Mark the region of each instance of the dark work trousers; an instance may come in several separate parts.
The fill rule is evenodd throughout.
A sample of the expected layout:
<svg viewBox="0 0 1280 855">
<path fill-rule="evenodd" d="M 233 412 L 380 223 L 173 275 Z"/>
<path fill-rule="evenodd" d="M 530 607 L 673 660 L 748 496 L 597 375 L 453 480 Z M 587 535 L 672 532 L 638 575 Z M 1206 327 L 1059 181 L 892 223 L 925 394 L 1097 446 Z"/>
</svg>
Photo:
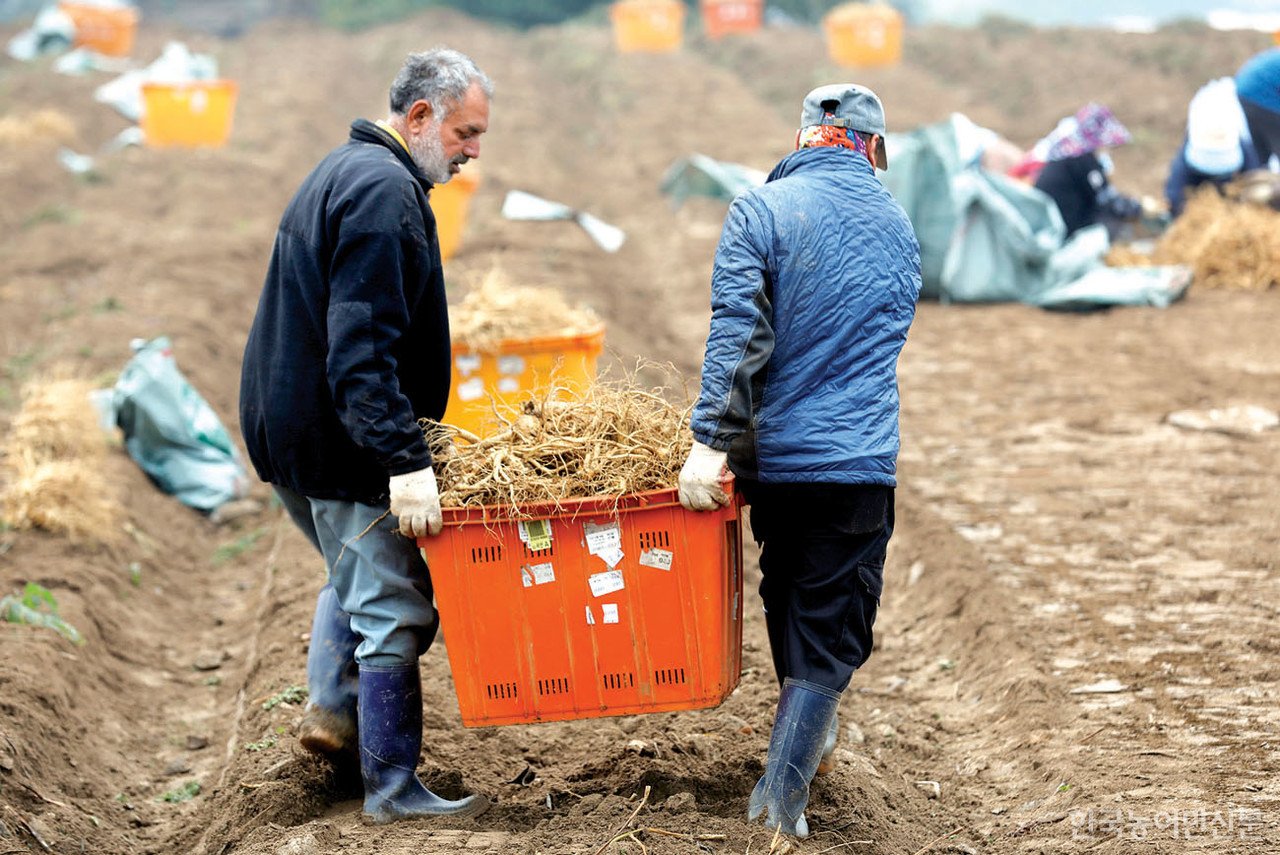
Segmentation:
<svg viewBox="0 0 1280 855">
<path fill-rule="evenodd" d="M 894 488 L 876 485 L 770 484 L 740 478 L 738 482 L 749 504 L 753 537 L 762 547 L 760 562 L 763 577 L 760 587 L 775 670 L 779 683 L 791 676 L 843 693 L 854 673 L 871 655 L 874 625 L 882 589 L 885 558 L 894 523 Z"/>
<path fill-rule="evenodd" d="M 1240 103 L 1246 118 L 1251 138 L 1262 167 L 1267 168 L 1268 161 L 1273 154 L 1280 154 L 1280 114 L 1246 99 L 1241 98 Z"/>
</svg>

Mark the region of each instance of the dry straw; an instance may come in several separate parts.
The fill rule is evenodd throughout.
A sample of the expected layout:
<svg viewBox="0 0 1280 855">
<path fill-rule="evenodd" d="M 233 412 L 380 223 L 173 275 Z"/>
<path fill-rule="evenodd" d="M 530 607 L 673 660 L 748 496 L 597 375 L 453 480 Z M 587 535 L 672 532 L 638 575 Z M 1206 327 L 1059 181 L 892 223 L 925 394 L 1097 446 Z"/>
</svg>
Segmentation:
<svg viewBox="0 0 1280 855">
<path fill-rule="evenodd" d="M 0 512 L 7 523 L 17 529 L 39 528 L 52 533 L 63 534 L 74 542 L 111 542 L 117 537 L 117 506 L 107 497 L 111 494 L 102 471 L 84 458 L 38 462 L 29 456 L 11 457 L 8 462 L 13 476 L 0 495 Z"/>
<path fill-rule="evenodd" d="M 47 108 L 27 113 L 0 117 L 0 148 L 12 148 L 44 144 L 51 142 L 68 143 L 76 138 L 76 130 L 73 121 L 65 114 L 59 111 Z"/>
<path fill-rule="evenodd" d="M 689 409 L 672 405 L 659 390 L 644 390 L 624 385 L 597 383 L 574 400 L 554 401 L 554 392 L 542 401 L 528 401 L 514 421 L 504 419 L 505 429 L 481 439 L 454 427 L 424 421 L 424 432 L 436 456 L 443 507 L 506 505 L 519 510 L 535 503 L 559 503 L 570 499 L 600 497 L 617 498 L 628 494 L 674 487 L 693 440 L 688 428 Z M 447 447 L 449 439 L 457 440 L 454 450 Z"/>
<path fill-rule="evenodd" d="M 1193 267 L 1195 287 L 1211 289 L 1266 290 L 1280 284 L 1280 214 L 1268 207 L 1233 201 L 1223 197 L 1211 187 L 1205 187 L 1191 197 L 1183 213 L 1163 236 L 1151 255 L 1142 255 L 1124 247 L 1116 247 L 1106 259 L 1113 266 L 1134 266 L 1184 264 Z"/>
<path fill-rule="evenodd" d="M 14 529 L 38 528 L 70 537 L 73 541 L 111 542 L 116 538 L 118 510 L 103 471 L 107 444 L 97 427 L 89 396 L 93 386 L 85 380 L 61 378 L 31 381 L 24 389 L 21 409 L 12 421 L 5 447 L 5 480 L 0 489 L 0 517 Z"/>
<path fill-rule="evenodd" d="M 602 324 L 599 318 L 589 307 L 571 305 L 556 289 L 524 286 L 512 286 L 503 273 L 495 267 L 450 312 L 451 335 L 454 343 L 473 351 L 483 352 L 495 350 L 498 344 L 507 340 L 582 335 L 597 331 Z"/>
</svg>

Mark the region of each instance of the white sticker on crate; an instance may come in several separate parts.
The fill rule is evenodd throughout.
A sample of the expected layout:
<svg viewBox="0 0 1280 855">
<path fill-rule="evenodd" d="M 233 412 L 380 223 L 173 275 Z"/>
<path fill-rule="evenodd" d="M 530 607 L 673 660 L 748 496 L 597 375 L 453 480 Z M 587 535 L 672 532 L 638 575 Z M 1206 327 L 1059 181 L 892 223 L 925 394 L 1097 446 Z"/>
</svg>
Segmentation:
<svg viewBox="0 0 1280 855">
<path fill-rule="evenodd" d="M 599 524 L 588 522 L 583 525 L 589 554 L 598 555 L 604 550 L 612 547 L 621 550 L 621 535 L 619 525 L 615 522 Z"/>
<path fill-rule="evenodd" d="M 554 568 L 552 563 L 548 562 L 528 566 L 528 570 L 532 573 L 533 583 L 539 585 L 554 582 L 555 578 Z"/>
<path fill-rule="evenodd" d="M 527 588 L 533 586 L 533 578 L 530 573 L 528 568 L 522 567 L 521 569 L 522 585 Z"/>
<path fill-rule="evenodd" d="M 520 540 L 526 544 L 531 551 L 538 551 L 550 548 L 552 541 L 552 533 L 550 520 L 520 520 L 518 524 L 518 532 Z"/>
<path fill-rule="evenodd" d="M 510 355 L 508 356 L 503 356 L 498 359 L 498 369 L 500 374 L 505 375 L 513 375 L 517 376 L 523 374 L 525 367 L 525 361 L 523 357 Z"/>
<path fill-rule="evenodd" d="M 459 400 L 466 401 L 476 400 L 484 396 L 485 392 L 485 388 L 483 380 L 477 376 L 472 378 L 462 383 L 457 386 L 457 392 Z"/>
<path fill-rule="evenodd" d="M 520 385 L 517 379 L 510 377 L 503 377 L 499 380 L 498 387 L 498 392 L 505 394 L 511 394 L 520 391 Z"/>
<path fill-rule="evenodd" d="M 626 588 L 621 571 L 611 570 L 589 576 L 588 581 L 593 596 L 600 597 Z"/>
<path fill-rule="evenodd" d="M 619 609 L 618 604 L 612 603 L 605 603 L 601 605 L 603 624 L 619 624 Z"/>
<path fill-rule="evenodd" d="M 650 567 L 666 571 L 670 571 L 673 559 L 673 552 L 667 550 L 656 548 L 642 550 L 638 563 L 642 566 Z"/>
<path fill-rule="evenodd" d="M 455 366 L 459 374 L 465 378 L 479 371 L 481 367 L 481 359 L 479 355 L 475 354 L 460 354 L 455 359 Z"/>
<path fill-rule="evenodd" d="M 623 551 L 616 547 L 609 547 L 600 551 L 598 556 L 612 569 L 617 567 L 624 557 Z"/>
<path fill-rule="evenodd" d="M 595 621 L 590 605 L 585 606 L 586 623 L 589 625 L 594 625 Z"/>
</svg>

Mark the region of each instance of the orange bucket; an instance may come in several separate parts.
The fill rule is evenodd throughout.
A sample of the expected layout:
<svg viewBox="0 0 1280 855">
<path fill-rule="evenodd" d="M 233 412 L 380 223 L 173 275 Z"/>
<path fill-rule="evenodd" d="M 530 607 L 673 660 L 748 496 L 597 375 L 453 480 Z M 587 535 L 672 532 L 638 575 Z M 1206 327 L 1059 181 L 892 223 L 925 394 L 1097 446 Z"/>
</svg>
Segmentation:
<svg viewBox="0 0 1280 855">
<path fill-rule="evenodd" d="M 900 61 L 902 49 L 903 19 L 900 13 L 888 6 L 851 3 L 834 8 L 823 20 L 823 28 L 830 60 L 840 65 L 854 67 L 894 66 Z"/>
<path fill-rule="evenodd" d="M 133 48 L 139 14 L 135 7 L 106 7 L 70 2 L 60 2 L 57 7 L 70 17 L 76 27 L 74 45 L 85 47 L 105 55 L 116 56 L 128 56 Z"/>
<path fill-rule="evenodd" d="M 701 0 L 700 8 L 705 31 L 708 37 L 714 39 L 727 35 L 752 33 L 758 31 L 762 24 L 764 0 Z"/>
<path fill-rule="evenodd" d="M 141 124 L 145 141 L 148 146 L 215 147 L 225 145 L 231 133 L 233 113 L 238 90 L 235 82 L 227 80 L 206 80 L 170 84 L 149 82 L 142 85 L 144 108 Z"/>
<path fill-rule="evenodd" d="M 544 396 L 553 384 L 571 395 L 590 386 L 596 377 L 597 361 L 603 349 L 605 329 L 603 325 L 586 334 L 505 340 L 487 351 L 474 351 L 462 345 L 454 345 L 452 380 L 444 421 L 481 436 L 500 427 L 494 408 L 514 414 L 523 400 Z"/>
<path fill-rule="evenodd" d="M 432 189 L 430 203 L 436 222 L 438 241 L 442 260 L 449 260 L 459 248 L 466 223 L 470 201 L 480 183 L 478 171 L 468 170 L 454 175 L 449 181 Z"/>
<path fill-rule="evenodd" d="M 741 667 L 742 549 L 739 500 L 713 512 L 685 512 L 672 489 L 611 498 L 587 499 L 523 507 L 528 518 L 513 519 L 513 508 L 445 508 L 442 534 L 417 540 L 431 573 L 463 724 L 470 727 L 577 719 L 711 707 L 721 703 L 738 684 Z"/>
<path fill-rule="evenodd" d="M 615 44 L 619 52 L 671 52 L 679 49 L 682 43 L 685 5 L 677 0 L 620 0 L 610 7 L 610 17 L 612 22 Z"/>
</svg>

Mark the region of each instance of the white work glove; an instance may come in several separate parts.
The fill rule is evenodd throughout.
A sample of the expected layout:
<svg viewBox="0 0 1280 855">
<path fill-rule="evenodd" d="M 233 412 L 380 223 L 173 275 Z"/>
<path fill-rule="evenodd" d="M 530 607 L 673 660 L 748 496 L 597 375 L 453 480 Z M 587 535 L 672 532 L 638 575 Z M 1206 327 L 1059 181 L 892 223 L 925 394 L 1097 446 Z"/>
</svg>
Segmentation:
<svg viewBox="0 0 1280 855">
<path fill-rule="evenodd" d="M 713 449 L 695 440 L 679 476 L 679 501 L 684 508 L 695 511 L 710 511 L 728 504 L 729 498 L 725 488 L 734 478 L 727 468 L 727 452 Z"/>
<path fill-rule="evenodd" d="M 398 518 L 400 533 L 411 537 L 422 537 L 439 534 L 442 529 L 442 514 L 438 489 L 434 471 L 430 466 L 421 470 L 389 477 L 390 512 Z"/>
</svg>

